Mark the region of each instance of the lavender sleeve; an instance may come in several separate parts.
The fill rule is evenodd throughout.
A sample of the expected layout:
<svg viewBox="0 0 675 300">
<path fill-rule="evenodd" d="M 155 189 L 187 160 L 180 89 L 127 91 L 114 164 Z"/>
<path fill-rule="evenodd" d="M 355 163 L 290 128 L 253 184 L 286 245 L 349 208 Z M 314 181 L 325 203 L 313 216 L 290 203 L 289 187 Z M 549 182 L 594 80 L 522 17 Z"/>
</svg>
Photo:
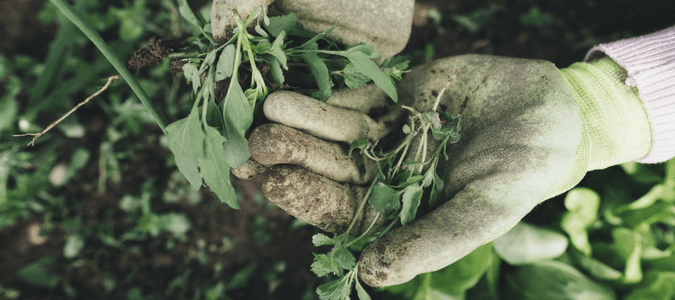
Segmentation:
<svg viewBox="0 0 675 300">
<path fill-rule="evenodd" d="M 646 110 L 651 125 L 652 135 L 652 146 L 648 155 L 636 161 L 643 163 L 659 163 L 675 157 L 675 26 L 661 31 L 647 35 L 595 46 L 588 53 L 585 60 L 590 61 L 607 55 L 628 72 L 627 85 L 637 88 L 639 96 Z"/>
</svg>

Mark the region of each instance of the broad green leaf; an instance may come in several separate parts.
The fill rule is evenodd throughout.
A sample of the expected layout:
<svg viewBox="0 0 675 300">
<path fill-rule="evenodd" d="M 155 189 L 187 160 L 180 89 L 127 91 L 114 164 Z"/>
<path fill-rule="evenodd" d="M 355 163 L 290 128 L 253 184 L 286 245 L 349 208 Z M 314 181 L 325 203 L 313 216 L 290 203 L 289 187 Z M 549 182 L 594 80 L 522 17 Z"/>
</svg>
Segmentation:
<svg viewBox="0 0 675 300">
<path fill-rule="evenodd" d="M 353 52 L 344 55 L 353 63 L 357 71 L 364 74 L 372 79 L 377 86 L 379 87 L 396 103 L 398 99 L 396 88 L 391 78 L 384 73 L 367 55 L 361 52 Z"/>
<path fill-rule="evenodd" d="M 610 300 L 616 299 L 614 292 L 610 289 L 590 279 L 573 267 L 564 263 L 556 261 L 547 261 L 526 265 L 518 268 L 510 278 L 511 283 L 515 286 L 515 290 L 522 294 L 522 299 L 542 300 L 540 299 L 577 299 Z"/>
<path fill-rule="evenodd" d="M 345 83 L 348 87 L 352 89 L 360 87 L 365 85 L 372 79 L 366 75 L 358 71 L 352 63 L 348 63 L 343 70 L 343 74 Z"/>
<path fill-rule="evenodd" d="M 331 257 L 325 254 L 314 254 L 314 260 L 311 266 L 311 271 L 315 273 L 319 277 L 323 277 L 329 274 L 333 274 L 339 276 L 343 276 L 343 270 L 337 262 Z"/>
<path fill-rule="evenodd" d="M 308 65 L 312 74 L 317 82 L 320 91 L 319 94 L 319 100 L 327 101 L 331 94 L 331 90 L 332 84 L 330 80 L 328 68 L 324 62 L 316 53 L 308 52 L 309 53 L 304 53 L 300 56 Z"/>
<path fill-rule="evenodd" d="M 486 244 L 479 247 L 466 256 L 443 269 L 431 273 L 431 287 L 446 294 L 453 295 L 458 295 L 475 286 L 483 275 L 491 265 L 494 258 L 491 244 Z"/>
<path fill-rule="evenodd" d="M 585 188 L 575 188 L 567 193 L 565 200 L 565 205 L 568 210 L 564 215 L 561 221 L 561 227 L 570 237 L 572 244 L 586 255 L 590 255 L 592 251 L 588 238 L 587 228 L 591 226 L 597 219 L 598 208 L 600 203 L 600 198 L 598 194 L 592 190 Z"/>
<path fill-rule="evenodd" d="M 224 132 L 225 126 L 223 116 L 219 108 L 214 101 L 209 100 L 207 105 L 207 109 L 206 120 L 208 125 L 217 128 L 220 132 Z"/>
<path fill-rule="evenodd" d="M 335 280 L 318 286 L 316 292 L 321 300 L 349 300 L 349 298 L 351 287 L 350 276 L 345 276 Z"/>
<path fill-rule="evenodd" d="M 49 266 L 56 260 L 52 257 L 45 257 L 30 263 L 24 266 L 18 270 L 18 278 L 31 285 L 44 288 L 54 288 L 58 285 L 59 281 L 59 277 L 51 274 L 48 271 Z"/>
<path fill-rule="evenodd" d="M 493 245 L 495 250 L 503 260 L 512 265 L 521 265 L 555 258 L 563 254 L 567 248 L 568 242 L 567 238 L 558 232 L 520 222 L 516 226 L 500 237 L 493 241 Z"/>
<path fill-rule="evenodd" d="M 651 271 L 646 275 L 645 280 L 641 283 L 640 287 L 634 290 L 623 299 L 628 300 L 669 300 L 675 298 L 675 272 Z"/>
<path fill-rule="evenodd" d="M 401 205 L 399 200 L 400 196 L 399 192 L 395 190 L 389 186 L 381 182 L 377 182 L 373 187 L 370 195 L 368 199 L 368 203 L 376 210 L 384 215 L 382 216 L 388 217 L 396 213 L 400 209 Z"/>
<path fill-rule="evenodd" d="M 337 244 L 335 240 L 321 233 L 316 233 L 312 238 L 312 242 L 315 247 L 317 247 L 327 245 L 332 245 Z"/>
<path fill-rule="evenodd" d="M 231 81 L 225 101 L 224 110 L 224 117 L 228 131 L 233 129 L 239 132 L 243 136 L 245 131 L 251 126 L 253 119 L 252 111 L 245 94 L 237 81 Z"/>
<path fill-rule="evenodd" d="M 221 136 L 217 129 L 207 126 L 205 129 L 204 149 L 203 156 L 199 158 L 200 173 L 206 183 L 209 187 L 218 197 L 221 201 L 229 205 L 230 207 L 238 209 L 239 207 L 236 194 L 230 180 L 230 167 L 228 163 L 229 155 L 225 153 L 223 145 L 225 138 Z"/>
<path fill-rule="evenodd" d="M 227 163 L 232 167 L 238 167 L 248 160 L 251 155 L 248 147 L 248 143 L 246 139 L 237 132 L 228 132 L 228 137 L 224 144 L 223 150 L 226 155 Z"/>
<path fill-rule="evenodd" d="M 360 154 L 363 154 L 364 151 L 370 142 L 368 138 L 364 138 L 353 141 L 350 145 L 350 148 L 348 152 L 348 155 L 351 156 L 353 150 L 358 149 L 360 149 Z"/>
<path fill-rule="evenodd" d="M 229 44 L 223 49 L 216 65 L 216 69 L 215 80 L 217 82 L 223 80 L 232 76 L 236 58 L 236 48 L 233 44 Z"/>
<path fill-rule="evenodd" d="M 174 154 L 176 164 L 179 170 L 186 178 L 194 190 L 198 190 L 202 184 L 202 178 L 198 169 L 198 163 L 197 159 L 203 155 L 203 145 L 205 136 L 199 121 L 197 107 L 195 106 L 189 116 L 185 118 L 168 125 L 166 129 L 169 146 Z"/>
<path fill-rule="evenodd" d="M 281 32 L 292 33 L 293 30 L 299 28 L 299 24 L 297 23 L 298 19 L 297 14 L 291 13 L 286 15 L 271 17 L 269 19 L 269 25 L 265 25 L 265 27 L 272 36 L 277 37 Z"/>
<path fill-rule="evenodd" d="M 356 260 L 353 254 L 345 247 L 338 247 L 333 251 L 332 255 L 334 260 L 343 268 L 348 270 L 352 270 L 356 265 Z"/>
<path fill-rule="evenodd" d="M 415 219 L 418 207 L 419 207 L 423 193 L 423 188 L 418 184 L 414 184 L 416 185 L 411 185 L 405 188 L 402 197 L 402 209 L 400 215 L 402 225 L 406 225 Z"/>
</svg>

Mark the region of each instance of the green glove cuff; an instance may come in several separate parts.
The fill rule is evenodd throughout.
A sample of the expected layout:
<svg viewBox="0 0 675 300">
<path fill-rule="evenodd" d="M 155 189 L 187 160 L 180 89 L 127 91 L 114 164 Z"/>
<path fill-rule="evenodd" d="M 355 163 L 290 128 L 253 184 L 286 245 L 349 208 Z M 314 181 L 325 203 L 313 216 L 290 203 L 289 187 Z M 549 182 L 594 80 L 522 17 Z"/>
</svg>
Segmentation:
<svg viewBox="0 0 675 300">
<path fill-rule="evenodd" d="M 626 85 L 627 72 L 608 57 L 586 63 L 576 63 L 567 68 L 560 70 L 561 76 L 569 86 L 583 121 L 582 141 L 576 151 L 573 164 L 549 193 L 549 198 L 571 189 L 581 180 L 587 171 L 600 169 L 641 158 L 649 153 L 652 142 L 650 123 L 645 109 L 639 97 L 636 89 Z"/>
</svg>

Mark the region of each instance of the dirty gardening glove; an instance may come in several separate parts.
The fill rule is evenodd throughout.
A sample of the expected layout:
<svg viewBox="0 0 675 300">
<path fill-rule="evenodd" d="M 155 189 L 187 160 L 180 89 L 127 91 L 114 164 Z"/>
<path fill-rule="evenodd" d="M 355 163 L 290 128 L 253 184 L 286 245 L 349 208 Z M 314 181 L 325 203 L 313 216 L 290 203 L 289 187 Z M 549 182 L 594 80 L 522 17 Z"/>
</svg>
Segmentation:
<svg viewBox="0 0 675 300">
<path fill-rule="evenodd" d="M 411 30 L 414 0 L 275 0 L 214 0 L 211 11 L 212 31 L 216 42 L 223 44 L 233 35 L 232 31 L 236 26 L 235 14 L 243 20 L 257 8 L 261 6 L 268 9 L 269 15 L 277 15 L 295 13 L 304 29 L 316 33 L 322 33 L 337 23 L 339 24 L 326 38 L 347 45 L 354 45 L 360 43 L 374 44 L 377 50 L 384 58 L 395 55 L 405 47 Z"/>
<path fill-rule="evenodd" d="M 439 107 L 447 113 L 461 116 L 463 125 L 461 141 L 448 147 L 449 161 L 440 162 L 437 172 L 445 182 L 444 195 L 447 201 L 429 213 L 369 244 L 362 253 L 359 264 L 359 277 L 370 286 L 387 286 L 406 282 L 418 274 L 441 269 L 509 230 L 539 203 L 576 185 L 588 170 L 598 169 L 640 158 L 648 153 L 651 143 L 650 124 L 635 90 L 622 85 L 626 77 L 625 71 L 608 58 L 589 63 L 579 63 L 560 71 L 550 62 L 476 55 L 466 55 L 435 61 L 418 67 L 406 76 L 399 86 L 399 99 L 410 104 L 419 112 L 431 111 L 437 95 L 457 69 L 459 73 L 443 95 Z M 283 166 L 266 176 L 264 191 L 267 197 L 290 213 L 328 230 L 343 230 L 346 216 L 340 216 L 340 205 L 361 200 L 362 191 L 357 185 L 373 176 L 347 176 L 361 179 L 357 182 L 343 179 L 343 185 L 321 175 L 297 167 Z M 314 117 L 318 110 L 304 108 L 317 104 L 273 105 L 273 100 L 264 113 L 281 122 L 292 120 L 291 126 L 305 123 L 305 118 L 324 132 L 338 132 L 353 121 L 327 122 L 322 118 Z M 288 156 L 309 157 L 314 150 L 305 144 L 286 142 L 289 148 L 276 151 L 271 140 L 286 140 L 271 131 L 253 131 L 249 145 L 255 159 L 263 160 L 277 151 Z M 368 136 L 379 123 L 372 121 L 345 130 L 361 133 L 341 141 L 348 142 L 357 137 Z M 368 162 L 355 163 L 354 168 L 368 174 Z M 352 159 L 336 154 L 335 159 L 352 163 Z M 311 134 L 325 138 L 329 136 L 300 127 Z M 322 161 L 313 170 L 321 174 Z M 306 167 L 301 159 L 291 163 Z M 430 144 L 429 154 L 437 150 Z"/>
</svg>

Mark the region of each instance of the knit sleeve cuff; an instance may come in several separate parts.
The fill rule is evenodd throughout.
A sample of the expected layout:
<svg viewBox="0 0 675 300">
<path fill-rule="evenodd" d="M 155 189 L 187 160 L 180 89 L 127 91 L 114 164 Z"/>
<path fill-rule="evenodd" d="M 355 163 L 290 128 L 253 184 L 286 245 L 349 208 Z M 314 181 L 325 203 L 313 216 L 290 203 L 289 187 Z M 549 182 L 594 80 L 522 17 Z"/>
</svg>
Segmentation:
<svg viewBox="0 0 675 300">
<path fill-rule="evenodd" d="M 639 96 L 646 110 L 651 124 L 652 138 L 652 146 L 648 155 L 636 161 L 643 163 L 659 163 L 675 157 L 675 26 L 652 34 L 596 46 L 591 49 L 586 56 L 585 61 L 591 61 L 607 55 L 619 65 L 623 67 L 628 73 L 627 85 L 637 88 Z"/>
</svg>

